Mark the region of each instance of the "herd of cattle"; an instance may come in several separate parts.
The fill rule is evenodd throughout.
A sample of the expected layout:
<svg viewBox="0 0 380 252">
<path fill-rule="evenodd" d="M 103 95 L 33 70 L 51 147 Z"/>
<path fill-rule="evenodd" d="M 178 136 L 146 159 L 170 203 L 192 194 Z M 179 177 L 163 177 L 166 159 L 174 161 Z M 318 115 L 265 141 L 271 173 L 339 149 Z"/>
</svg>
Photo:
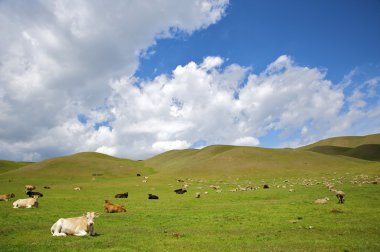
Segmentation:
<svg viewBox="0 0 380 252">
<path fill-rule="evenodd" d="M 51 234 L 54 236 L 60 236 L 73 235 L 78 236 L 91 235 L 95 235 L 94 224 L 94 219 L 100 215 L 94 212 L 86 212 L 83 216 L 71 218 L 62 218 L 55 222 L 51 228 Z M 44 197 L 42 193 L 34 191 L 36 187 L 32 185 L 25 185 L 25 193 L 30 198 L 23 199 L 19 199 L 13 202 L 13 208 L 25 208 L 38 207 L 38 197 Z M 105 200 L 104 209 L 106 213 L 119 213 L 126 212 L 125 206 L 113 203 L 109 200 Z M 345 192 L 335 189 L 335 184 L 328 181 L 324 181 L 323 184 L 327 187 L 329 191 L 335 193 L 338 200 L 338 203 L 343 204 L 345 200 Z M 192 185 L 189 181 L 201 183 L 204 181 L 195 181 L 188 178 L 186 182 L 182 179 L 178 179 L 177 181 L 183 183 L 181 188 L 173 190 L 177 194 L 182 194 L 187 193 L 187 188 Z M 260 189 L 259 187 L 250 185 L 246 186 L 237 185 L 237 187 L 229 190 L 231 192 L 254 190 Z M 380 179 L 378 176 L 373 182 L 368 182 L 368 175 L 363 177 L 357 177 L 351 183 L 370 183 L 377 184 Z M 7 201 L 15 197 L 15 193 L 0 195 L 0 201 Z M 319 182 L 304 179 L 302 183 L 305 186 L 317 185 L 321 183 Z M 315 200 L 315 204 L 327 204 L 330 198 L 326 197 Z M 221 186 L 212 184 L 208 187 L 218 193 L 222 192 Z M 128 192 L 116 194 L 114 198 L 128 198 Z M 148 199 L 158 200 L 160 198 L 156 195 L 148 194 Z M 271 186 L 279 188 L 287 188 L 287 185 L 272 184 Z M 293 192 L 295 191 L 292 184 L 289 184 L 289 192 Z M 271 187 L 267 184 L 263 184 L 261 188 L 266 189 Z M 201 192 L 196 192 L 195 197 L 200 199 L 201 195 Z M 336 184 L 343 184 L 340 180 L 335 180 L 333 179 Z M 145 176 L 143 181 L 145 184 L 148 178 Z M 74 190 L 81 190 L 81 187 L 75 187 Z M 44 189 L 49 189 L 51 188 L 45 185 Z M 285 179 L 284 183 L 289 183 L 289 181 Z M 208 190 L 203 193 L 208 195 Z M 174 187 L 170 183 L 169 187 Z M 201 189 L 204 187 L 199 187 L 196 189 Z M 362 180 L 361 182 L 357 181 Z"/>
</svg>

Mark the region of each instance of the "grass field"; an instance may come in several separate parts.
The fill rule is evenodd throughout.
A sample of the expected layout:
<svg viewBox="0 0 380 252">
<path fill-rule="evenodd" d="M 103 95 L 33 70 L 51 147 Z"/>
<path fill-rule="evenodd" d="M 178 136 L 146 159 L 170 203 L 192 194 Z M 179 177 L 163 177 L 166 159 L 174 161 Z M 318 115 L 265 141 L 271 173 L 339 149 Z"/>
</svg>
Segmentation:
<svg viewBox="0 0 380 252">
<path fill-rule="evenodd" d="M 0 223 L 1 251 L 215 251 L 380 251 L 380 185 L 371 182 L 380 181 L 380 163 L 339 156 L 333 156 L 301 150 L 274 150 L 225 146 L 212 146 L 202 150 L 173 151 L 145 161 L 134 161 L 115 158 L 100 154 L 84 153 L 48 160 L 27 166 L 4 169 L 0 175 L 0 193 L 16 193 L 16 199 L 25 197 L 24 184 L 34 184 L 45 196 L 39 200 L 40 207 L 33 209 L 12 209 L 12 201 L 0 203 Z M 60 218 L 78 216 L 87 211 L 96 211 L 102 214 L 95 222 L 96 237 L 53 237 L 50 233 L 50 226 Z M 103 208 L 104 199 L 126 206 L 127 212 L 118 214 L 105 214 Z M 325 187 L 326 182 L 333 183 L 338 190 L 342 190 L 347 194 L 345 204 L 338 204 L 334 194 Z M 185 184 L 189 185 L 188 192 L 182 195 L 174 194 L 173 189 L 181 188 Z M 239 185 L 243 187 L 252 186 L 258 190 L 228 192 Z M 313 200 L 329 196 L 329 204 L 316 205 Z M 128 199 L 115 199 L 114 194 L 126 192 L 130 193 Z M 159 196 L 160 200 L 147 200 L 148 192 Z M 137 177 L 136 172 L 149 177 L 146 184 L 142 182 L 143 177 Z M 223 192 L 218 193 L 209 185 L 219 186 Z M 195 198 L 195 192 L 202 192 L 201 198 Z M 268 184 L 270 189 L 262 189 L 262 184 Z M 82 187 L 82 191 L 73 191 L 76 186 Z M 49 185 L 52 189 L 42 189 Z M 176 180 L 183 179 L 183 183 Z"/>
</svg>

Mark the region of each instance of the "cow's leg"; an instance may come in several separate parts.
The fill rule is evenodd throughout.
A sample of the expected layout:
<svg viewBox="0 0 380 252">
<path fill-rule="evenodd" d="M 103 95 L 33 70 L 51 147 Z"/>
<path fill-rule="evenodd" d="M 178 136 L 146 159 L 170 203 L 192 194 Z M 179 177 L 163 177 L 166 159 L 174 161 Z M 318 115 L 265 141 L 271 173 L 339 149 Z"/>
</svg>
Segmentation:
<svg viewBox="0 0 380 252">
<path fill-rule="evenodd" d="M 66 233 L 63 233 L 61 232 L 63 223 L 63 219 L 59 219 L 51 228 L 51 232 L 53 236 L 66 236 Z"/>
<path fill-rule="evenodd" d="M 79 231 L 73 235 L 77 236 L 85 236 L 89 234 L 85 231 L 83 229 L 82 231 Z"/>
</svg>

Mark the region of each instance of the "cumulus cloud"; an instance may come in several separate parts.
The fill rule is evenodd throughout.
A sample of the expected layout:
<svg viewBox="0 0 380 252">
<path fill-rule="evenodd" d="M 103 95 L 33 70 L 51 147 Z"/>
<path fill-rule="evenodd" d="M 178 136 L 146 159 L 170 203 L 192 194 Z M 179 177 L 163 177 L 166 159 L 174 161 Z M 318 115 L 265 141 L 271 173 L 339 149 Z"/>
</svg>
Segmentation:
<svg viewBox="0 0 380 252">
<path fill-rule="evenodd" d="M 139 1 L 122 1 L 117 0 L 110 2 L 101 0 L 87 1 L 67 1 L 61 0 L 49 1 L 42 0 L 25 2 L 11 1 L 0 1 L 0 28 L 2 36 L 0 43 L 0 122 L 2 126 L 0 130 L 0 156 L 15 159 L 36 151 L 42 153 L 40 159 L 53 154 L 40 150 L 49 148 L 37 144 L 47 134 L 66 134 L 68 130 L 62 130 L 62 126 L 69 124 L 80 114 L 86 113 L 88 124 L 101 123 L 97 117 L 107 117 L 108 113 L 99 112 L 112 91 L 107 84 L 110 79 L 133 75 L 138 67 L 140 55 L 144 54 L 160 38 L 168 38 L 180 33 L 190 34 L 196 30 L 205 28 L 217 22 L 223 15 L 228 4 L 228 0 L 162 1 L 150 1 L 146 3 Z M 91 127 L 79 126 L 82 135 L 92 138 L 87 134 L 99 134 L 91 131 Z M 58 139 L 56 149 L 60 149 L 64 152 L 72 151 L 64 140 L 62 145 Z M 72 144 L 79 147 L 74 150 L 94 147 L 87 141 Z M 75 137 L 69 140 L 76 143 Z M 54 154 L 62 154 L 59 150 Z"/>
<path fill-rule="evenodd" d="M 150 48 L 159 38 L 172 37 L 181 32 L 190 33 L 215 23 L 221 18 L 228 3 L 224 0 L 194 1 L 150 1 L 148 5 L 142 1 L 112 1 L 112 5 L 104 1 L 40 1 L 16 2 L 3 0 L 0 4 L 0 28 L 2 35 L 0 42 L 0 152 L 0 158 L 20 160 L 36 160 L 83 151 L 95 151 L 127 158 L 143 159 L 167 150 L 203 146 L 213 144 L 227 144 L 257 146 L 266 135 L 274 133 L 285 139 L 278 146 L 298 146 L 326 137 L 346 134 L 351 135 L 380 132 L 379 76 L 357 82 L 354 77 L 360 70 L 355 70 L 345 77 L 343 82 L 335 84 L 327 79 L 325 71 L 317 68 L 298 66 L 292 58 L 286 55 L 279 56 L 260 73 L 256 73 L 249 67 L 231 63 L 219 56 L 206 56 L 202 62 L 185 62 L 173 69 L 172 73 L 159 75 L 152 79 L 140 80 L 134 76 L 141 57 L 148 53 Z M 289 140 L 289 136 L 297 136 Z"/>
</svg>

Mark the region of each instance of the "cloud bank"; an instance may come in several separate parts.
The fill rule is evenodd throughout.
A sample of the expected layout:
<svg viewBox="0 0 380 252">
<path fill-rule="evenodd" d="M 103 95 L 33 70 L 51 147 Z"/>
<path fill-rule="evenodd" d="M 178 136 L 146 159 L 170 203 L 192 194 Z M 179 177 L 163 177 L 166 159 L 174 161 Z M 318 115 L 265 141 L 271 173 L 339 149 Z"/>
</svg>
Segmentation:
<svg viewBox="0 0 380 252">
<path fill-rule="evenodd" d="M 355 72 L 346 76 L 342 83 L 333 83 L 326 78 L 326 72 L 322 69 L 299 66 L 287 55 L 282 55 L 259 74 L 249 67 L 230 62 L 218 56 L 207 56 L 200 62 L 185 62 L 170 73 L 157 76 L 149 80 L 140 80 L 134 76 L 140 59 L 158 39 L 174 37 L 183 32 L 188 34 L 218 22 L 223 17 L 228 1 L 150 1 L 148 5 L 142 1 L 112 1 L 112 5 L 105 1 L 31 1 L 22 4 L 15 1 L 4 1 L 0 3 L 0 28 L 5 37 L 0 42 L 0 144 L 0 158 L 19 160 L 36 160 L 83 151 L 95 151 L 117 156 L 138 159 L 143 159 L 170 149 L 178 149 L 215 144 L 226 144 L 258 146 L 262 138 L 274 134 L 285 138 L 277 147 L 298 146 L 324 137 L 348 134 L 380 132 L 379 76 L 359 82 L 354 81 Z"/>
</svg>

